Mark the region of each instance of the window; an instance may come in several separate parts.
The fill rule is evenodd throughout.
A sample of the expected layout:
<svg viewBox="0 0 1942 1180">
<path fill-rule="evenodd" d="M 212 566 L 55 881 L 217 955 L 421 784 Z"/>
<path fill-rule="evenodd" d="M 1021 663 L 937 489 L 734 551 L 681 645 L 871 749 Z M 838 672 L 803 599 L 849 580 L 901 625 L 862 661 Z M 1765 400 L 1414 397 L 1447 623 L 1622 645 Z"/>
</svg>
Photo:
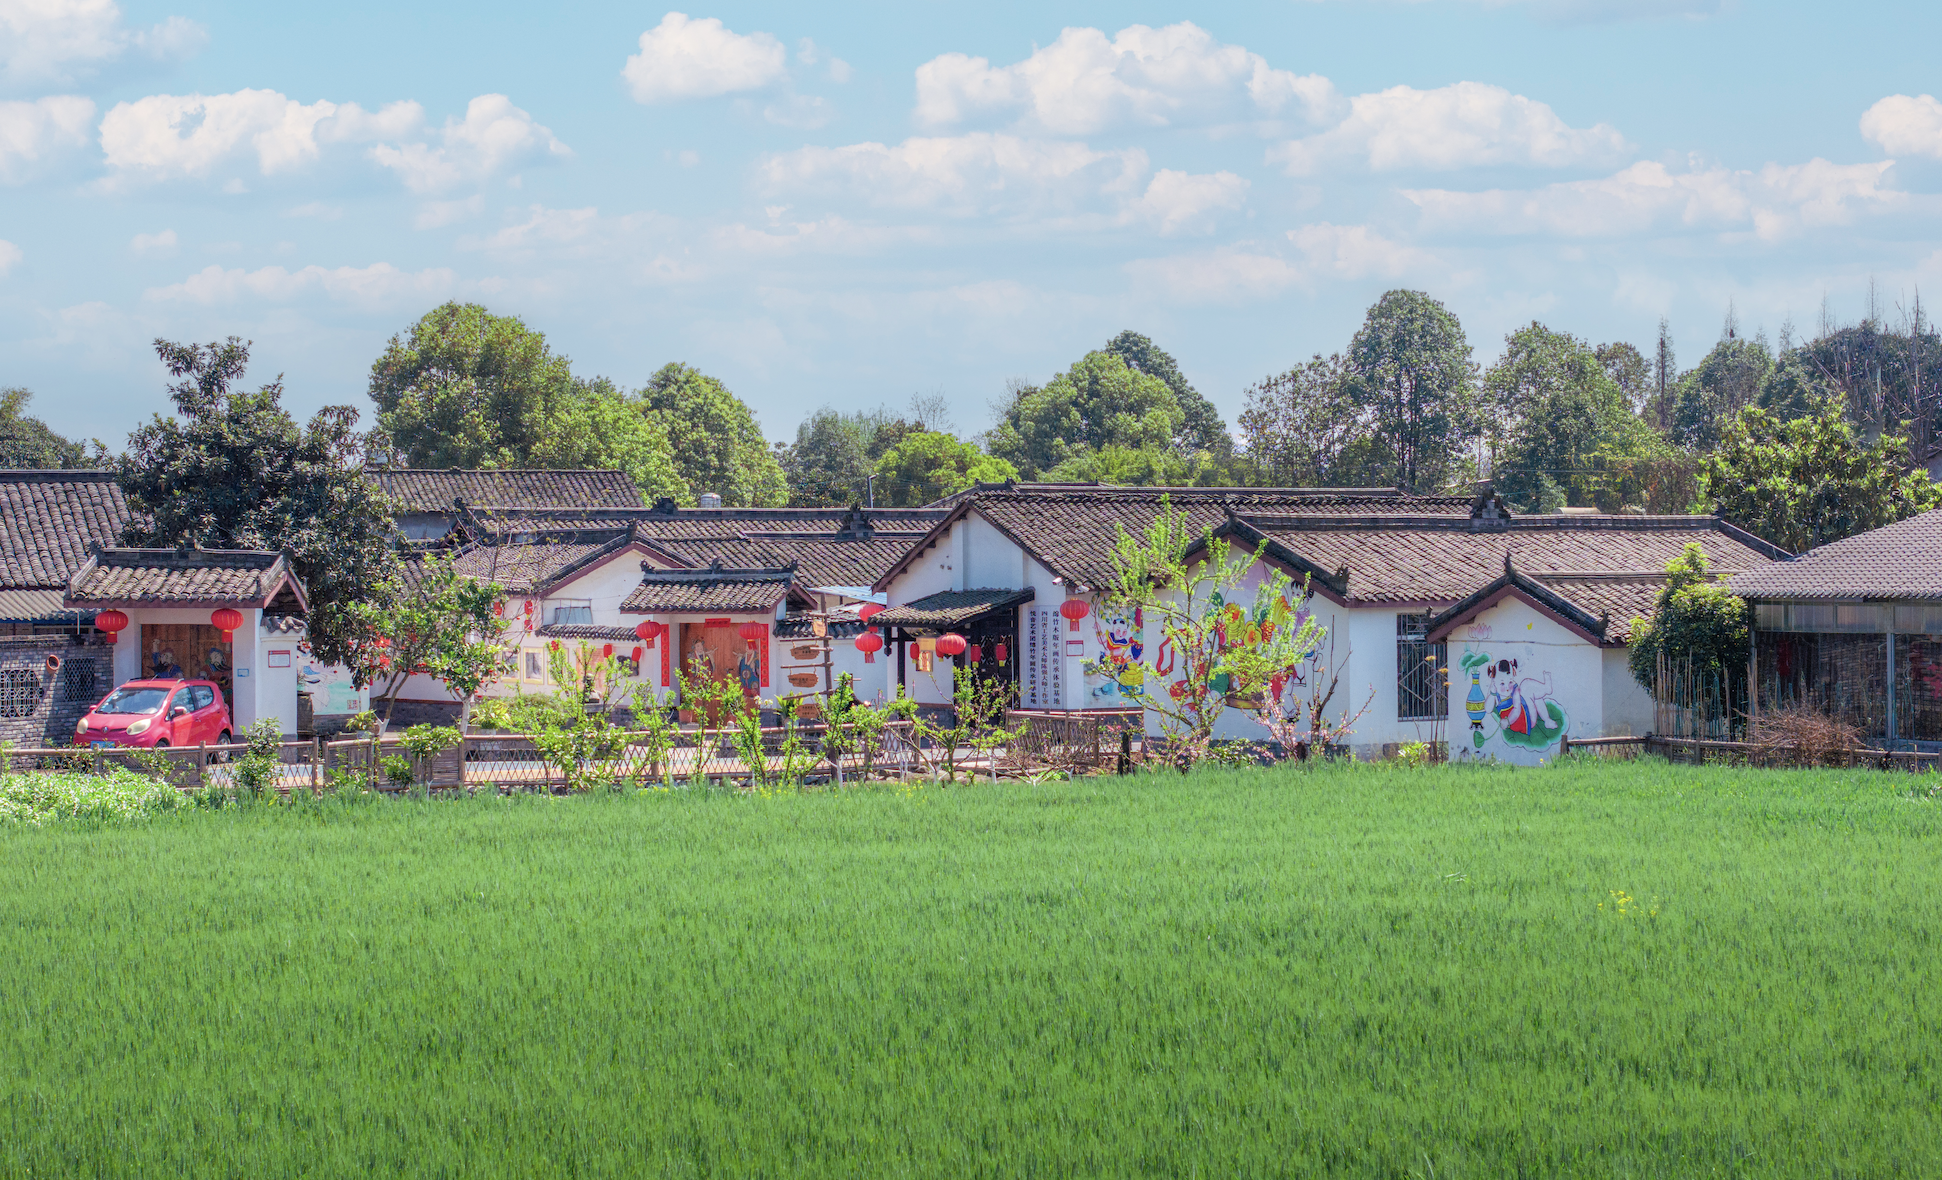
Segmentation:
<svg viewBox="0 0 1942 1180">
<path fill-rule="evenodd" d="M 34 671 L 25 669 L 0 669 L 0 718 L 26 718 L 34 715 L 39 697 L 39 677 Z"/>
<path fill-rule="evenodd" d="M 193 695 L 190 706 L 193 711 L 198 711 L 211 707 L 214 703 L 214 690 L 206 686 L 192 686 L 191 691 Z"/>
<path fill-rule="evenodd" d="M 1397 614 L 1397 633 L 1398 720 L 1436 720 L 1448 717 L 1448 696 L 1446 684 L 1447 644 L 1442 642 L 1429 643 L 1425 638 L 1430 614 Z"/>
<path fill-rule="evenodd" d="M 60 682 L 61 700 L 70 703 L 93 703 L 99 696 L 100 678 L 96 660 L 71 657 L 62 664 Z"/>
<path fill-rule="evenodd" d="M 543 680 L 545 676 L 545 670 L 540 653 L 536 651 L 527 651 L 526 656 L 526 678 L 530 680 Z"/>
<path fill-rule="evenodd" d="M 590 600 L 568 600 L 553 604 L 551 625 L 592 624 L 593 620 Z"/>
</svg>

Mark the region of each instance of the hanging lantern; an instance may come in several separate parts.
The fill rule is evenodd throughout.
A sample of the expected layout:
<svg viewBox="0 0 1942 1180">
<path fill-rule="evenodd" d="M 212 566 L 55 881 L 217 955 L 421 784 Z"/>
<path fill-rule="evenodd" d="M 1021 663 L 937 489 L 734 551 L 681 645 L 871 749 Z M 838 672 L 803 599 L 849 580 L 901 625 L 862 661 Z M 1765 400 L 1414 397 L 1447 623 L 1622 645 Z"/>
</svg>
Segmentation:
<svg viewBox="0 0 1942 1180">
<path fill-rule="evenodd" d="M 240 627 L 244 620 L 243 615 L 235 609 L 225 607 L 211 613 L 211 623 L 222 632 L 224 642 L 232 642 L 233 632 Z"/>
<path fill-rule="evenodd" d="M 1007 643 L 1001 639 L 995 643 L 993 653 L 995 661 L 1002 666 L 1007 663 L 1009 653 Z"/>
<path fill-rule="evenodd" d="M 752 645 L 762 641 L 767 636 L 767 628 L 764 624 L 756 622 L 747 622 L 738 627 L 738 633 L 745 642 Z"/>
<path fill-rule="evenodd" d="M 1079 631 L 1079 620 L 1083 619 L 1089 612 L 1089 605 L 1083 599 L 1068 599 L 1059 607 L 1059 612 L 1069 623 L 1069 630 L 1075 632 Z"/>
<path fill-rule="evenodd" d="M 886 609 L 883 605 L 875 603 L 866 603 L 857 610 L 857 617 L 861 620 L 867 622 L 875 615 Z"/>
<path fill-rule="evenodd" d="M 857 637 L 854 642 L 856 648 L 864 653 L 866 663 L 874 663 L 875 653 L 884 647 L 884 639 L 876 630 L 872 629 L 864 632 Z"/>
<path fill-rule="evenodd" d="M 523 613 L 529 616 L 533 614 L 535 610 L 535 605 L 534 601 L 529 599 L 523 602 Z"/>
<path fill-rule="evenodd" d="M 938 638 L 936 645 L 936 651 L 948 657 L 955 657 L 965 652 L 967 645 L 966 639 L 961 635 L 954 633 L 946 633 Z"/>
<path fill-rule="evenodd" d="M 644 653 L 643 646 L 636 646 L 632 649 L 631 656 L 632 662 L 638 667 L 642 661 Z"/>
<path fill-rule="evenodd" d="M 981 662 L 983 657 L 983 650 L 982 645 L 973 643 L 967 648 L 966 655 L 967 661 L 971 664 L 977 664 Z"/>
<path fill-rule="evenodd" d="M 603 659 L 608 659 L 612 658 L 614 650 L 614 644 L 608 643 L 603 646 L 602 655 Z"/>
<path fill-rule="evenodd" d="M 646 647 L 653 647 L 657 638 L 665 631 L 664 625 L 654 620 L 645 620 L 636 626 L 634 632 L 643 642 Z"/>
<path fill-rule="evenodd" d="M 95 622 L 97 628 L 107 633 L 107 642 L 111 645 L 117 643 L 118 633 L 129 625 L 130 619 L 123 611 L 109 609 L 98 613 Z"/>
</svg>

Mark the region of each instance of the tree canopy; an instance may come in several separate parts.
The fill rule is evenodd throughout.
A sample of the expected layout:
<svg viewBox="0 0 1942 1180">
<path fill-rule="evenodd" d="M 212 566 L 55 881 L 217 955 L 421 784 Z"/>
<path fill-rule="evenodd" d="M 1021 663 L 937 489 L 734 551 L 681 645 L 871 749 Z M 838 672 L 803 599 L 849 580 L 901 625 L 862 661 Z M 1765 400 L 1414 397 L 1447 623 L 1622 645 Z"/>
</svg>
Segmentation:
<svg viewBox="0 0 1942 1180">
<path fill-rule="evenodd" d="M 1439 491 L 1457 470 L 1460 452 L 1477 434 L 1469 403 L 1477 367 L 1459 321 L 1444 305 L 1419 291 L 1391 290 L 1372 306 L 1350 345 L 1347 357 L 1347 388 L 1365 426 L 1372 449 L 1367 460 L 1372 481 L 1419 493 Z"/>
<path fill-rule="evenodd" d="M 1703 492 L 1721 517 L 1786 549 L 1798 552 L 1898 521 L 1942 505 L 1942 489 L 1922 469 L 1913 467 L 1906 438 L 1885 434 L 1870 444 L 1858 435 L 1838 397 L 1821 403 L 1813 415 L 1785 421 L 1755 406 L 1744 407 L 1727 425 L 1719 448 L 1707 458 L 1701 477 Z"/>
<path fill-rule="evenodd" d="M 1353 486 L 1356 482 L 1344 461 L 1345 453 L 1365 428 L 1347 386 L 1347 363 L 1339 353 L 1325 358 L 1316 353 L 1308 362 L 1257 383 L 1246 391 L 1246 404 L 1238 423 L 1243 443 L 1242 457 L 1253 480 L 1289 486 Z"/>
<path fill-rule="evenodd" d="M 1143 335 L 1127 330 L 1108 341 L 1103 351 L 1116 355 L 1128 368 L 1163 381 L 1173 393 L 1182 413 L 1182 426 L 1176 444 L 1186 451 L 1205 451 L 1224 461 L 1233 453 L 1233 441 L 1219 412 L 1185 377 L 1174 358 Z"/>
<path fill-rule="evenodd" d="M 34 395 L 23 387 L 0 388 L 0 469 L 53 469 L 92 467 L 96 465 L 81 442 L 70 440 L 56 433 L 39 418 L 27 416 L 25 412 Z"/>
<path fill-rule="evenodd" d="M 1631 358 L 1606 345 L 1605 357 L 1578 338 L 1535 322 L 1507 336 L 1504 354 L 1483 376 L 1481 401 L 1501 443 L 1491 474 L 1495 487 L 1523 511 L 1551 511 L 1564 504 L 1590 504 L 1602 497 L 1601 468 L 1605 459 L 1643 457 L 1669 450 L 1635 415 L 1626 389 L 1612 377 L 1608 357 L 1621 362 L 1620 371 L 1633 378 Z"/>
<path fill-rule="evenodd" d="M 637 394 L 637 404 L 665 428 L 672 451 L 674 468 L 695 494 L 716 492 L 725 506 L 781 506 L 789 501 L 789 487 L 782 469 L 765 440 L 753 412 L 720 381 L 678 361 L 661 367 Z"/>
<path fill-rule="evenodd" d="M 1168 450 L 1183 428 L 1185 416 L 1173 391 L 1163 380 L 1127 366 L 1119 356 L 1102 350 L 1090 353 L 1042 387 L 1023 386 L 1014 390 L 997 426 L 989 433 L 989 453 L 1012 464 L 1027 478 L 1036 478 L 1070 459 L 1111 446 L 1137 450 Z"/>
<path fill-rule="evenodd" d="M 877 461 L 877 503 L 884 506 L 917 506 L 927 504 L 982 482 L 995 483 L 1018 478 L 1018 472 L 1010 462 L 983 453 L 975 445 L 940 431 L 915 431 L 904 436 Z"/>
<path fill-rule="evenodd" d="M 1655 691 L 1660 656 L 1676 662 L 1680 671 L 1709 676 L 1735 700 L 1743 702 L 1751 620 L 1747 604 L 1714 579 L 1702 547 L 1694 542 L 1667 565 L 1668 582 L 1658 595 L 1652 620 L 1633 619 L 1633 636 L 1628 653 L 1629 668 L 1637 682 L 1649 692 Z"/>
<path fill-rule="evenodd" d="M 281 406 L 281 377 L 253 392 L 240 389 L 249 358 L 249 344 L 233 336 L 223 343 L 182 344 L 156 339 L 153 347 L 175 382 L 167 389 L 177 411 L 175 418 L 157 415 L 130 435 L 128 450 L 118 459 L 118 481 L 133 513 L 122 538 L 127 545 L 287 551 L 310 599 L 309 641 L 322 662 L 351 663 L 350 641 L 358 634 L 350 606 L 387 582 L 395 566 L 389 505 L 362 472 L 365 456 L 355 408 L 326 406 L 301 428 Z"/>
</svg>

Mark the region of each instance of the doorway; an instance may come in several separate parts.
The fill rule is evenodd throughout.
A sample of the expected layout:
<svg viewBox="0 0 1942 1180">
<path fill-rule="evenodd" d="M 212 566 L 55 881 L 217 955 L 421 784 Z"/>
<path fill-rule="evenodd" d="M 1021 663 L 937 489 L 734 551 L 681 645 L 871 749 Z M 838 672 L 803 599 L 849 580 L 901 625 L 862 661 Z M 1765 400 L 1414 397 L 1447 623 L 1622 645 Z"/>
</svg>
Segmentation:
<svg viewBox="0 0 1942 1180">
<path fill-rule="evenodd" d="M 233 716 L 233 643 L 224 641 L 221 632 L 215 626 L 203 624 L 144 624 L 141 629 L 143 677 L 205 679 L 218 684 Z"/>
</svg>

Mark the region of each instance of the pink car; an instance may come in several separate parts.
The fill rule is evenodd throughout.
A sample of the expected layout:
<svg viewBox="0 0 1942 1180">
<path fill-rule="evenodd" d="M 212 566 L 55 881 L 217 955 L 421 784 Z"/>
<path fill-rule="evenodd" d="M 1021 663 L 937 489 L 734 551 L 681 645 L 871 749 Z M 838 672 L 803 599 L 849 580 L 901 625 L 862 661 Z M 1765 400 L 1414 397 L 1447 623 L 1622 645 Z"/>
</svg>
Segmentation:
<svg viewBox="0 0 1942 1180">
<path fill-rule="evenodd" d="M 146 679 L 125 682 L 92 708 L 76 726 L 76 746 L 158 748 L 230 743 L 232 727 L 228 710 L 218 685 L 208 680 Z"/>
</svg>

